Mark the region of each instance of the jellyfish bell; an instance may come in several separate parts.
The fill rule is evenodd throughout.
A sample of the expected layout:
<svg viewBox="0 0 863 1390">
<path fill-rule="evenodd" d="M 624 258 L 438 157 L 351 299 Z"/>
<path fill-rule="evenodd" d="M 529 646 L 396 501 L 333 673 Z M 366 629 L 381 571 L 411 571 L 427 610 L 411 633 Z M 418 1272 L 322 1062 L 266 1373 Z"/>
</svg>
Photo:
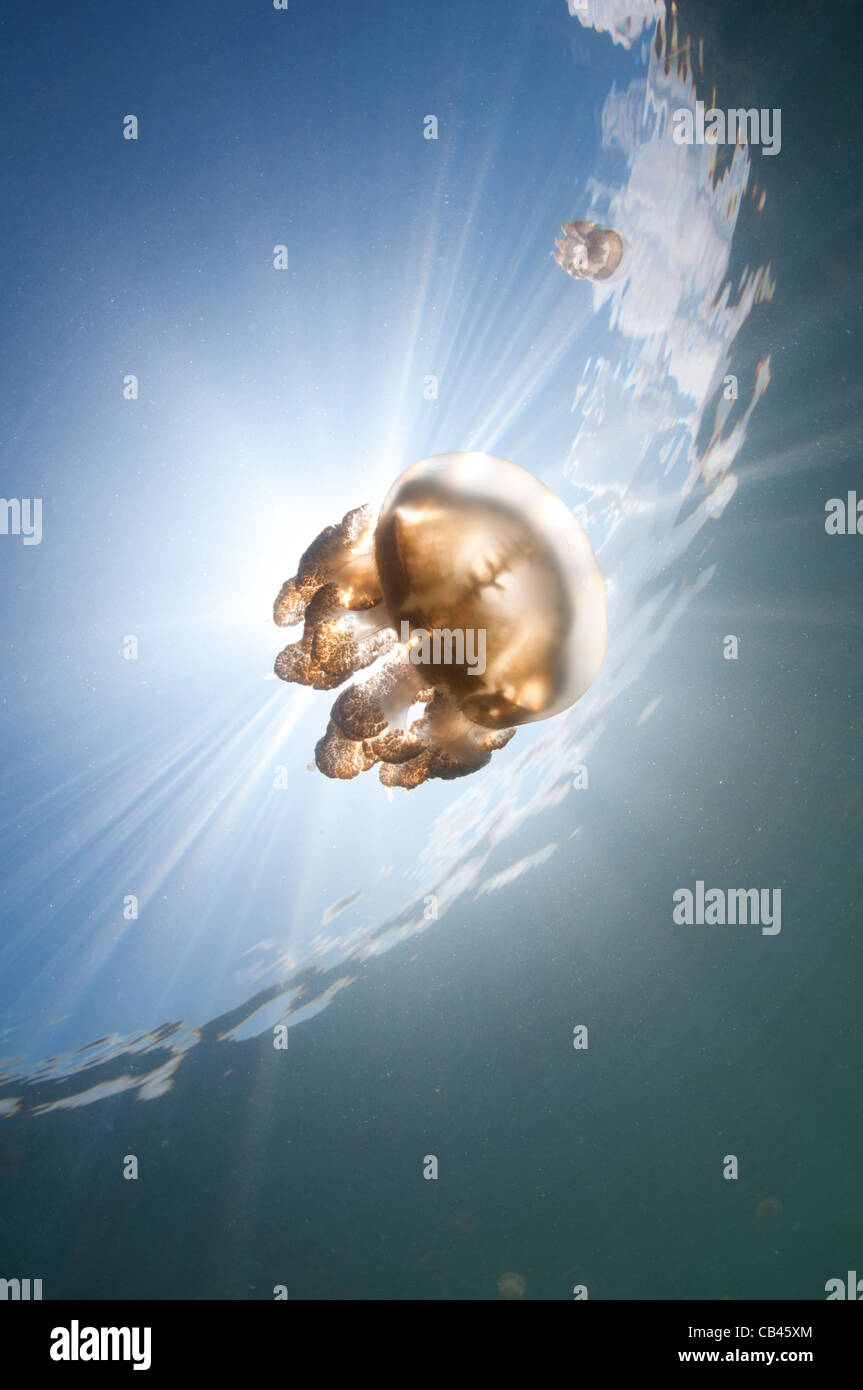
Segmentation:
<svg viewBox="0 0 863 1390">
<path fill-rule="evenodd" d="M 593 682 L 606 648 L 605 587 L 589 541 L 566 505 L 528 471 L 509 461 L 479 452 L 444 454 L 416 463 L 398 478 L 384 501 L 375 532 L 375 553 L 385 605 L 399 629 L 405 621 L 411 630 L 484 633 L 485 671 L 480 673 L 465 663 L 430 660 L 425 669 L 433 684 L 447 688 L 471 720 L 488 729 L 503 729 L 549 717 L 571 706 Z"/>
<path fill-rule="evenodd" d="M 755 1216 L 756 1221 L 763 1224 L 771 1224 L 777 1222 L 781 1216 L 783 1209 L 781 1201 L 774 1197 L 769 1197 L 760 1201 L 756 1207 Z"/>
<path fill-rule="evenodd" d="M 405 470 L 388 492 L 375 525 L 368 506 L 347 514 L 339 526 L 326 528 L 303 555 L 297 575 L 283 585 L 273 610 L 276 621 L 286 626 L 304 620 L 303 636 L 277 657 L 275 673 L 286 680 L 329 690 L 374 663 L 372 676 L 349 685 L 335 701 L 327 731 L 316 748 L 316 766 L 329 777 L 350 778 L 380 762 L 379 777 L 386 786 L 414 787 L 433 777 L 456 778 L 477 770 L 514 735 L 517 726 L 558 714 L 579 699 L 595 678 L 606 648 L 605 586 L 589 541 L 565 504 L 530 473 L 510 461 L 474 451 L 427 458 Z M 422 717 L 410 721 L 410 710 L 424 705 Z"/>
<path fill-rule="evenodd" d="M 498 1292 L 501 1298 L 509 1301 L 524 1298 L 527 1286 L 524 1278 L 519 1272 L 506 1272 L 500 1276 L 497 1285 Z"/>
<path fill-rule="evenodd" d="M 602 227 L 591 221 L 569 221 L 562 224 L 564 237 L 555 241 L 557 249 L 553 254 L 554 258 L 572 278 L 602 281 L 610 278 L 619 269 L 624 253 L 624 243 L 620 233 L 614 229 Z"/>
</svg>

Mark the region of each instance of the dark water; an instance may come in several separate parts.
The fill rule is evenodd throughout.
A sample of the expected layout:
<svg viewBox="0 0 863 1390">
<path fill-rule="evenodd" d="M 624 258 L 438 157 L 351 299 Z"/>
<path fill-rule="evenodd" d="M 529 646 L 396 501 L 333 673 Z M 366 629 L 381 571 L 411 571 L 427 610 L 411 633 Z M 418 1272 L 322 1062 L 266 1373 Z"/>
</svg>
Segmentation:
<svg viewBox="0 0 863 1390">
<path fill-rule="evenodd" d="M 706 39 L 707 59 L 729 105 L 782 107 L 783 139 L 763 220 L 741 226 L 734 251 L 742 264 L 771 260 L 778 292 L 744 327 L 736 350 L 745 364 L 772 354 L 773 383 L 753 419 L 737 470 L 742 484 L 710 541 L 719 573 L 684 616 L 591 756 L 590 857 L 550 809 L 539 818 L 536 843 L 559 842 L 551 862 L 494 893 L 460 902 L 429 932 L 374 961 L 321 1014 L 291 1029 L 288 1052 L 274 1051 L 271 1037 L 220 1043 L 230 1018 L 210 1024 L 162 1097 L 143 1103 L 128 1092 L 82 1108 L 0 1123 L 0 1274 L 43 1278 L 46 1298 L 266 1299 L 283 1283 L 293 1299 L 488 1299 L 504 1270 L 523 1274 L 529 1299 L 566 1299 L 582 1283 L 594 1299 L 822 1298 L 826 1280 L 863 1265 L 860 1090 L 861 711 L 861 538 L 825 535 L 824 501 L 863 486 L 860 464 L 860 353 L 859 126 L 853 9 L 737 5 L 683 10 L 683 26 Z M 671 928 L 671 892 L 696 882 L 782 886 L 782 933 L 770 939 L 748 926 Z M 740 634 L 741 661 L 721 660 L 719 637 Z M 30 1101 L 56 1099 L 63 1085 L 32 1083 Z M 647 701 L 671 691 L 645 727 L 635 722 Z M 123 1155 L 138 1155 L 140 1180 L 123 1181 Z M 572 1049 L 575 1025 L 589 1025 L 589 1050 Z M 739 1180 L 723 1180 L 723 1158 L 738 1156 Z M 424 1181 L 423 1161 L 438 1156 L 439 1180 Z"/>
</svg>

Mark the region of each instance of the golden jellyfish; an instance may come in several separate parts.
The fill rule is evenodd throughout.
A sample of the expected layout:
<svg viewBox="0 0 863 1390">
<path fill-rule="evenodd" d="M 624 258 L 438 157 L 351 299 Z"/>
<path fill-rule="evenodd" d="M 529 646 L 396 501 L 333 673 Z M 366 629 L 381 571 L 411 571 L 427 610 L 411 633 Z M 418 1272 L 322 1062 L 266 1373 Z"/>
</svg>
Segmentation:
<svg viewBox="0 0 863 1390">
<path fill-rule="evenodd" d="M 407 469 L 390 488 L 376 521 L 369 505 L 356 508 L 320 534 L 302 556 L 297 574 L 283 585 L 274 604 L 274 620 L 283 627 L 303 623 L 302 637 L 279 653 L 274 672 L 282 679 L 323 690 L 334 689 L 365 668 L 374 667 L 367 678 L 349 684 L 334 702 L 327 730 L 315 748 L 316 767 L 328 777 L 349 779 L 377 764 L 383 785 L 410 789 L 432 778 L 455 779 L 480 769 L 512 738 L 518 726 L 560 713 L 579 699 L 593 682 L 604 656 L 607 631 L 604 581 L 589 541 L 565 504 L 533 475 L 510 461 L 479 452 L 458 452 L 427 458 Z"/>
<path fill-rule="evenodd" d="M 522 1274 L 511 1272 L 503 1274 L 498 1281 L 497 1287 L 500 1297 L 506 1300 L 513 1300 L 522 1298 L 526 1291 L 526 1282 Z"/>
<path fill-rule="evenodd" d="M 572 278 L 601 281 L 609 278 L 619 266 L 623 255 L 623 240 L 615 229 L 599 227 L 596 223 L 588 221 L 570 221 L 561 224 L 565 237 L 554 242 L 558 250 L 553 253 L 554 258 Z"/>
<path fill-rule="evenodd" d="M 772 1224 L 778 1221 L 782 1214 L 782 1203 L 778 1198 L 772 1197 L 768 1197 L 758 1203 L 755 1214 L 756 1220 L 760 1223 Z"/>
</svg>

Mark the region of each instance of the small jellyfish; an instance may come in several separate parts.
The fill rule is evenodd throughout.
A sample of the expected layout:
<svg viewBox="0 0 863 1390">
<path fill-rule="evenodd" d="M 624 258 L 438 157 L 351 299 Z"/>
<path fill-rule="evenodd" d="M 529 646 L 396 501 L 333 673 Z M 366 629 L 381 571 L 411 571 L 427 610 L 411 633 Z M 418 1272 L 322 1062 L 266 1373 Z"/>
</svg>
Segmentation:
<svg viewBox="0 0 863 1390">
<path fill-rule="evenodd" d="M 755 1217 L 758 1222 L 764 1224 L 771 1224 L 777 1222 L 782 1214 L 782 1203 L 778 1198 L 768 1197 L 759 1202 L 756 1208 Z"/>
<path fill-rule="evenodd" d="M 475 451 L 426 458 L 405 471 L 390 489 L 376 522 L 368 505 L 347 513 L 340 524 L 326 528 L 302 555 L 297 575 L 285 582 L 273 606 L 278 625 L 304 624 L 302 637 L 282 650 L 274 668 L 279 678 L 323 690 L 334 689 L 365 668 L 374 667 L 368 677 L 348 685 L 333 704 L 327 731 L 316 746 L 315 764 L 327 777 L 349 779 L 377 764 L 383 785 L 410 789 L 433 778 L 452 779 L 477 771 L 514 736 L 517 726 L 562 712 L 582 696 L 597 675 L 606 647 L 605 585 L 588 539 L 564 503 L 532 475 L 512 462 Z"/>
<path fill-rule="evenodd" d="M 556 240 L 557 251 L 552 255 L 573 279 L 607 280 L 620 265 L 623 252 L 623 240 L 615 229 L 599 227 L 595 222 L 581 221 L 569 221 L 562 224 L 564 238 Z"/>
<path fill-rule="evenodd" d="M 521 1274 L 513 1272 L 506 1272 L 498 1280 L 497 1287 L 500 1297 L 506 1300 L 514 1300 L 522 1298 L 526 1291 L 526 1281 Z"/>
</svg>

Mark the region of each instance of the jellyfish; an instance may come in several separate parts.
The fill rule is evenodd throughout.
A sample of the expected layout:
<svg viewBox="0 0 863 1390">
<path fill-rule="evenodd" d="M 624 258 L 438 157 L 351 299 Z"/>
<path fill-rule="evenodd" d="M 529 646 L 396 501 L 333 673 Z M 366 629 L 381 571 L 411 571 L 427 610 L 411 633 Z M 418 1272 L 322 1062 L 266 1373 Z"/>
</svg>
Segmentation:
<svg viewBox="0 0 863 1390">
<path fill-rule="evenodd" d="M 769 1197 L 760 1201 L 756 1207 L 755 1218 L 759 1223 L 768 1224 L 775 1223 L 781 1217 L 783 1208 L 780 1199 L 773 1197 Z"/>
<path fill-rule="evenodd" d="M 623 240 L 615 229 L 599 227 L 596 223 L 587 221 L 569 221 L 562 224 L 564 238 L 556 240 L 557 251 L 553 253 L 554 258 L 573 279 L 607 280 L 620 265 L 623 252 Z"/>
<path fill-rule="evenodd" d="M 507 1272 L 500 1277 L 497 1284 L 498 1293 L 503 1300 L 515 1300 L 523 1298 L 526 1292 L 526 1281 L 520 1273 L 514 1272 Z"/>
<path fill-rule="evenodd" d="M 282 680 L 331 691 L 366 671 L 338 694 L 315 752 L 315 766 L 329 778 L 350 779 L 376 765 L 383 786 L 411 789 L 433 779 L 455 779 L 478 771 L 514 736 L 518 726 L 559 714 L 582 696 L 597 675 L 606 647 L 606 605 L 603 579 L 590 543 L 568 508 L 553 492 L 517 464 L 481 452 L 458 452 L 427 458 L 408 468 L 392 486 L 376 519 L 368 504 L 348 512 L 339 524 L 327 527 L 302 555 L 297 574 L 284 583 L 274 603 L 274 620 L 281 626 L 303 625 L 302 636 L 278 654 L 274 671 Z"/>
</svg>

